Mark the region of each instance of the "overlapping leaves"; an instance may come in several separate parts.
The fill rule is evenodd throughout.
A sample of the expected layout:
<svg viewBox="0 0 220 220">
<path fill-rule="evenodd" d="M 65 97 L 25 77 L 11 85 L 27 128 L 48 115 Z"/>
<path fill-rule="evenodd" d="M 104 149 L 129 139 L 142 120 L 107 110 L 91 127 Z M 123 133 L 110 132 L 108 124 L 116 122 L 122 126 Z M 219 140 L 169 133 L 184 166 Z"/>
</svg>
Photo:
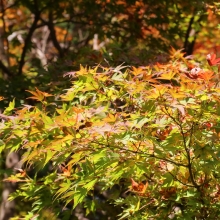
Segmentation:
<svg viewBox="0 0 220 220">
<path fill-rule="evenodd" d="M 135 67 L 131 68 L 120 66 L 115 68 L 105 68 L 99 65 L 94 69 L 82 68 L 72 76 L 72 87 L 68 89 L 59 98 L 53 101 L 53 110 L 51 110 L 51 95 L 40 91 L 31 92 L 37 100 L 41 102 L 41 106 L 29 108 L 13 109 L 11 104 L 9 111 L 13 110 L 13 116 L 3 115 L 1 126 L 3 147 L 13 150 L 19 150 L 23 152 L 24 172 L 10 177 L 5 181 L 21 182 L 20 189 L 11 198 L 20 196 L 33 202 L 33 215 L 41 211 L 46 206 L 51 206 L 54 212 L 59 215 L 58 207 L 63 205 L 63 212 L 68 211 L 65 206 L 73 208 L 80 204 L 87 208 L 87 213 L 95 211 L 98 204 L 95 199 L 95 192 L 103 193 L 112 190 L 117 185 L 121 186 L 113 194 L 108 197 L 109 201 L 124 208 L 119 219 L 144 219 L 148 218 L 159 219 L 174 216 L 178 219 L 206 217 L 210 219 L 217 215 L 220 203 L 219 190 L 219 158 L 220 106 L 219 89 L 212 70 L 202 70 L 202 77 L 190 77 L 191 72 L 187 68 L 187 60 L 182 56 L 177 56 L 173 53 L 171 61 L 167 64 L 157 64 L 152 67 Z M 37 167 L 39 171 L 49 166 L 48 170 L 41 179 L 29 176 L 28 166 Z M 44 191 L 48 191 L 45 199 Z"/>
</svg>

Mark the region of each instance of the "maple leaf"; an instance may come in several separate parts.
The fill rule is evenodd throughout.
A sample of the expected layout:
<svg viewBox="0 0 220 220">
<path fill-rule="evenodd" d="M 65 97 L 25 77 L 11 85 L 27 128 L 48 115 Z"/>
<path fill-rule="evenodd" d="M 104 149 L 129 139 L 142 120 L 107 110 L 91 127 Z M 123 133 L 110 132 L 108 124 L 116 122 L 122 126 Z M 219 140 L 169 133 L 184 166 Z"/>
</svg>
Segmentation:
<svg viewBox="0 0 220 220">
<path fill-rule="evenodd" d="M 118 117 L 118 115 L 116 114 L 114 115 L 109 113 L 107 117 L 102 120 L 106 122 L 112 123 L 116 122 L 116 121 Z"/>
<path fill-rule="evenodd" d="M 196 67 L 195 65 L 191 63 L 186 60 L 184 60 L 184 62 L 188 69 L 192 70 L 192 69 Z"/>
<path fill-rule="evenodd" d="M 132 69 L 133 69 L 132 72 L 135 76 L 140 75 L 142 72 L 143 74 L 143 69 L 141 67 L 137 68 L 133 66 Z"/>
<path fill-rule="evenodd" d="M 48 93 L 44 92 L 43 92 L 36 88 L 35 87 L 36 91 L 36 92 L 28 90 L 25 90 L 28 92 L 32 94 L 33 95 L 35 95 L 26 99 L 35 99 L 39 101 L 44 101 L 42 100 L 46 97 L 54 96 Z"/>
<path fill-rule="evenodd" d="M 84 66 L 80 65 L 80 70 L 74 73 L 77 75 L 85 75 L 89 72 L 88 71 L 87 67 L 82 67 Z"/>
<path fill-rule="evenodd" d="M 75 107 L 72 107 L 72 109 L 75 113 L 79 114 L 77 113 L 80 113 L 84 112 L 84 109 Z"/>
<path fill-rule="evenodd" d="M 212 66 L 220 64 L 220 58 L 217 58 L 216 60 L 216 54 L 211 54 L 213 55 L 209 54 L 206 56 L 206 58 L 210 66 Z"/>
<path fill-rule="evenodd" d="M 139 185 L 132 177 L 131 179 L 132 189 L 136 191 L 138 191 L 138 187 Z"/>
<path fill-rule="evenodd" d="M 158 79 L 170 80 L 173 79 L 176 74 L 175 72 L 169 71 L 171 72 L 161 74 L 160 78 L 159 76 Z"/>
<path fill-rule="evenodd" d="M 168 135 L 169 135 L 173 128 L 171 127 L 173 126 L 168 126 L 163 130 L 158 129 L 156 133 L 156 136 L 161 140 L 165 140 Z"/>
<path fill-rule="evenodd" d="M 171 47 L 170 51 L 168 52 L 170 52 L 170 56 L 172 59 L 175 58 L 179 59 L 183 59 L 185 52 L 184 54 L 183 49 L 177 50 L 172 47 Z"/>
<path fill-rule="evenodd" d="M 176 193 L 176 187 L 168 187 L 170 188 L 165 188 L 160 191 L 160 194 L 162 194 L 162 199 L 168 199 L 169 198 Z"/>
<path fill-rule="evenodd" d="M 186 97 L 186 94 L 182 91 L 177 90 L 179 89 L 170 89 L 169 92 L 174 99 L 177 99 Z"/>
<path fill-rule="evenodd" d="M 142 183 L 143 182 L 137 183 L 133 178 L 129 178 L 131 179 L 131 187 L 133 191 L 138 193 L 139 195 L 143 195 L 143 193 L 145 193 L 148 186 L 148 185 L 147 181 L 146 184 Z"/>
<path fill-rule="evenodd" d="M 65 166 L 61 165 L 60 168 L 61 169 L 63 173 L 60 175 L 66 176 L 64 177 L 69 177 L 71 174 L 71 168 L 72 170 L 71 164 L 66 168 Z"/>
<path fill-rule="evenodd" d="M 13 168 L 18 171 L 19 171 L 19 172 L 23 178 L 24 177 L 26 176 L 26 171 L 22 169 L 18 168 Z"/>
<path fill-rule="evenodd" d="M 118 131 L 113 131 L 113 129 L 111 125 L 107 123 L 103 124 L 105 125 L 98 126 L 94 126 L 89 130 L 90 134 L 95 133 L 102 134 L 100 135 L 104 136 L 105 132 L 116 132 Z"/>
<path fill-rule="evenodd" d="M 178 104 L 174 103 L 176 104 L 173 103 L 173 107 L 177 108 L 182 115 L 183 116 L 187 115 L 186 114 L 185 111 L 185 109 L 182 105 Z"/>
<path fill-rule="evenodd" d="M 208 71 L 200 73 L 199 78 L 204 79 L 206 81 L 208 81 L 213 78 L 214 74 L 215 73 L 211 71 Z"/>
<path fill-rule="evenodd" d="M 17 173 L 16 175 L 12 175 L 9 177 L 3 180 L 5 182 L 9 182 L 13 183 L 20 182 L 24 182 L 27 180 L 21 179 L 25 176 L 21 173 Z M 26 176 L 26 173 L 25 174 Z"/>
</svg>

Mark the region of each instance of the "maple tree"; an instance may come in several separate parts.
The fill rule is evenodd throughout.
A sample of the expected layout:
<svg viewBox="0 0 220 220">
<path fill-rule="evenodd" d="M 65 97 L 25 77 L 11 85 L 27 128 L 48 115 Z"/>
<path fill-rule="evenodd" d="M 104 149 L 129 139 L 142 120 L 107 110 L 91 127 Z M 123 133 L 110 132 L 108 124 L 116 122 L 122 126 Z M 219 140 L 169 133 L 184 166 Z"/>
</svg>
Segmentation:
<svg viewBox="0 0 220 220">
<path fill-rule="evenodd" d="M 212 67 L 202 68 L 195 77 L 189 77 L 193 69 L 189 69 L 187 64 L 193 62 L 183 56 L 180 51 L 172 49 L 170 53 L 171 59 L 167 64 L 141 67 L 129 67 L 121 65 L 114 68 L 99 65 L 94 68 L 88 68 L 81 66 L 80 70 L 67 74 L 71 79 L 73 85 L 58 97 L 39 90 L 26 92 L 31 93 L 31 99 L 38 100 L 39 104 L 35 106 L 26 106 L 19 108 L 14 108 L 14 102 L 10 103 L 1 116 L 3 120 L 0 127 L 1 137 L 1 151 L 5 149 L 21 152 L 23 164 L 22 169 L 17 169 L 15 173 L 3 181 L 19 183 L 18 191 L 10 195 L 10 199 L 19 198 L 32 204 L 32 208 L 25 218 L 32 219 L 35 215 L 40 217 L 45 209 L 50 209 L 55 216 L 64 219 L 68 219 L 72 217 L 77 206 L 85 207 L 85 214 L 91 216 L 100 209 L 100 203 L 97 199 L 96 195 L 104 195 L 108 192 L 105 203 L 120 208 L 113 218 L 121 219 L 160 219 L 164 218 L 187 219 L 218 219 L 220 214 L 219 179 L 219 132 L 220 102 L 218 82 L 215 77 L 218 73 L 213 72 Z M 43 177 L 30 176 L 31 167 L 36 167 L 39 171 L 49 165 L 49 169 Z"/>
<path fill-rule="evenodd" d="M 188 189 L 182 190 L 181 186 L 164 187 L 159 175 L 172 171 L 176 175 L 178 164 L 167 163 L 165 157 L 173 161 L 180 158 L 172 152 L 173 156 L 160 150 L 154 153 L 153 148 L 164 147 L 168 138 L 173 135 L 183 138 L 183 134 L 176 132 L 181 127 L 177 123 L 168 121 L 169 115 L 156 107 L 171 101 L 172 105 L 171 112 L 175 111 L 182 115 L 183 129 L 186 134 L 190 133 L 189 111 L 187 98 L 199 103 L 199 97 L 190 97 L 191 92 L 207 88 L 209 96 L 217 102 L 218 96 L 210 91 L 213 86 L 218 91 L 219 78 L 215 67 L 219 62 L 218 47 L 219 43 L 217 26 L 219 22 L 219 4 L 208 0 L 204 1 L 196 0 L 188 2 L 180 0 L 176 1 L 143 1 L 124 0 L 120 1 L 99 0 L 95 1 L 49 0 L 45 1 L 33 0 L 0 0 L 0 7 L 0 99 L 1 117 L 8 127 L 2 134 L 6 142 L 1 142 L 1 167 L 3 167 L 4 158 L 10 150 L 27 156 L 23 169 L 17 167 L 17 174 L 8 178 L 7 184 L 15 182 L 19 185 L 30 179 L 30 184 L 23 188 L 39 184 L 43 188 L 33 188 L 44 192 L 47 184 L 41 181 L 56 180 L 53 190 L 44 197 L 54 195 L 55 201 L 53 206 L 48 199 L 40 197 L 37 202 L 46 201 L 35 208 L 39 208 L 40 214 L 33 209 L 28 215 L 30 219 L 44 215 L 41 209 L 44 205 L 51 206 L 55 215 L 75 215 L 70 210 L 73 205 L 79 207 L 82 202 L 88 213 L 100 213 L 100 200 L 91 202 L 91 197 L 102 196 L 108 192 L 118 195 L 124 194 L 121 201 L 107 195 L 109 211 L 106 216 L 110 213 L 115 216 L 121 212 L 122 218 L 141 218 L 139 213 L 162 213 L 166 204 L 173 208 L 168 216 L 184 215 L 184 207 L 188 207 L 188 200 L 183 204 L 178 201 L 173 205 L 171 199 L 181 191 L 181 197 Z M 84 186 L 78 189 L 79 171 L 88 166 L 90 171 L 98 167 L 98 177 L 94 179 L 84 172 L 80 184 L 91 183 L 86 191 Z M 212 132 L 218 137 L 215 119 L 209 119 L 196 128 Z M 195 52 L 205 60 L 207 54 L 208 65 L 201 66 L 184 57 Z M 116 157 L 124 166 L 115 165 L 118 169 L 114 172 L 114 163 L 110 169 L 106 163 L 99 158 L 100 154 L 109 156 L 109 165 L 112 157 Z M 143 170 L 144 158 L 150 158 L 150 165 L 145 169 L 155 169 L 158 175 L 149 176 Z M 76 190 L 79 200 L 69 191 L 66 198 L 62 189 L 67 181 Z M 118 178 L 112 179 L 101 172 L 101 163 L 108 174 L 112 171 Z M 166 53 L 171 45 L 176 48 L 184 48 L 182 52 L 171 48 L 170 63 Z M 143 114 L 146 105 L 154 106 L 150 111 L 151 118 Z M 33 152 L 20 147 L 32 141 Z M 159 184 L 157 189 L 159 194 L 150 194 L 154 182 Z M 92 159 L 82 152 L 82 148 L 99 159 Z M 152 202 L 148 198 L 162 198 L 163 203 Z M 80 87 L 71 87 L 71 80 L 67 80 L 67 75 Z M 33 198 L 26 197 L 35 202 L 38 195 L 30 192 Z M 72 147 L 79 143 L 81 148 L 73 152 Z M 129 164 L 134 165 L 133 171 L 124 169 Z M 10 174 L 9 170 L 0 169 L 0 176 L 5 173 Z M 111 149 L 102 153 L 101 149 L 109 146 L 109 140 Z M 187 167 L 178 169 L 187 176 Z M 83 68 L 78 66 L 92 66 L 99 64 L 96 68 Z M 54 175 L 52 179 L 46 175 L 50 170 Z M 80 156 L 73 164 L 72 155 Z M 44 174 L 30 173 L 38 169 Z M 27 132 L 29 126 L 33 127 L 34 131 Z M 73 143 L 68 139 L 73 137 L 77 140 Z M 194 151 L 187 145 L 192 157 Z M 66 94 L 62 94 L 64 89 L 70 88 Z M 193 184 L 198 193 L 201 188 Z M 72 174 L 76 171 L 77 175 L 72 180 Z M 183 177 L 179 173 L 178 180 L 182 181 Z M 210 213 L 209 209 L 204 208 L 204 213 Z M 22 109 L 19 105 L 29 103 Z M 23 133 L 18 131 L 20 125 L 23 129 Z M 179 155 L 188 156 L 180 150 Z M 187 104 L 183 105 L 180 99 L 185 100 Z M 28 92 L 33 95 L 27 100 Z M 118 210 L 111 203 L 118 204 Z M 101 143 L 92 142 L 97 138 Z M 145 144 L 152 149 L 144 149 Z M 197 173 L 197 168 L 193 167 L 193 172 Z M 45 125 L 46 118 L 51 122 Z M 61 189 L 56 196 L 54 191 Z M 146 132 L 148 124 L 152 127 Z M 86 114 L 95 114 L 94 118 Z M 103 176 L 103 180 L 99 181 L 99 176 Z M 192 181 L 190 175 L 186 181 Z M 55 148 L 48 146 L 55 143 Z M 50 120 L 56 119 L 54 125 Z M 63 207 L 62 212 L 56 211 Z M 69 197 L 74 198 L 69 203 Z M 159 219 L 164 214 L 158 214 Z M 70 105 L 76 106 L 71 110 Z M 5 111 L 3 107 L 9 105 Z M 91 136 L 88 140 L 86 134 Z M 150 97 L 150 101 L 144 97 Z M 71 146 L 68 150 L 65 146 Z"/>
</svg>

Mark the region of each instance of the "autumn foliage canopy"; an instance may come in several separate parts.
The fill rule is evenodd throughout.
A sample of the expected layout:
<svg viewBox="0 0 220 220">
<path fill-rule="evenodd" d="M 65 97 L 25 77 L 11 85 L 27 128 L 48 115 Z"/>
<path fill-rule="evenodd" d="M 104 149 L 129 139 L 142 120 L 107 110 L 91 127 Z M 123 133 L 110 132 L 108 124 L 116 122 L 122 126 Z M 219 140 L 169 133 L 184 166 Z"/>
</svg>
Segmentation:
<svg viewBox="0 0 220 220">
<path fill-rule="evenodd" d="M 12 199 L 19 198 L 32 204 L 32 209 L 27 215 L 30 219 L 34 216 L 40 216 L 45 209 L 49 209 L 57 216 L 63 219 L 68 219 L 72 214 L 72 210 L 79 206 L 85 208 L 87 216 L 91 215 L 99 210 L 101 205 L 96 195 L 107 195 L 104 201 L 114 208 L 120 207 L 116 214 L 115 219 L 161 219 L 165 218 L 186 219 L 216 219 L 220 214 L 220 179 L 219 169 L 220 143 L 219 139 L 220 131 L 220 93 L 217 69 L 207 65 L 191 68 L 195 65 L 194 61 L 184 57 L 183 52 L 172 49 L 170 53 L 170 62 L 162 64 L 158 63 L 150 66 L 132 67 L 120 65 L 114 68 L 99 65 L 93 68 L 82 67 L 77 71 L 70 72 L 65 74 L 66 80 L 71 80 L 72 86 L 58 96 L 37 89 L 27 92 L 31 94 L 30 98 L 38 102 L 36 106 L 25 105 L 19 108 L 14 107 L 13 100 L 1 115 L 2 121 L 0 125 L 1 139 L 0 151 L 7 149 L 18 152 L 22 155 L 23 167 L 3 181 L 15 182 L 19 184 L 18 190 L 9 197 Z M 30 170 L 36 168 L 39 172 L 47 167 L 47 173 L 41 177 L 31 175 Z M 209 62 L 213 62 L 214 55 L 211 55 Z"/>
</svg>

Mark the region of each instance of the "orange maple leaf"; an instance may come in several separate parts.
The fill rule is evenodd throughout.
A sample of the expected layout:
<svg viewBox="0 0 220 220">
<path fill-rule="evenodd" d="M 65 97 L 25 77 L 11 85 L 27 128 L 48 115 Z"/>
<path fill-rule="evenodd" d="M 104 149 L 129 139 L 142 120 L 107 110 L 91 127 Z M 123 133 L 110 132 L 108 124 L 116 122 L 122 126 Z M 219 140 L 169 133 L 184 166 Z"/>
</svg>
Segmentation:
<svg viewBox="0 0 220 220">
<path fill-rule="evenodd" d="M 67 165 L 69 166 L 67 168 L 62 165 L 60 167 L 63 173 L 62 174 L 63 176 L 70 177 L 71 173 L 71 165 Z"/>
<path fill-rule="evenodd" d="M 167 199 L 174 195 L 175 194 L 177 190 L 176 187 L 168 187 L 170 188 L 165 188 L 160 191 L 161 196 L 162 194 L 162 199 Z"/>
<path fill-rule="evenodd" d="M 148 183 L 145 184 L 141 182 L 139 183 L 137 183 L 132 177 L 131 179 L 131 187 L 133 191 L 138 193 L 139 195 L 143 195 L 143 192 L 144 194 L 148 186 Z"/>
<path fill-rule="evenodd" d="M 216 54 L 211 54 L 213 55 L 209 54 L 206 56 L 206 58 L 210 66 L 212 66 L 220 64 L 220 58 L 217 58 L 216 60 Z"/>
<path fill-rule="evenodd" d="M 200 73 L 199 78 L 204 79 L 202 80 L 208 81 L 212 79 L 214 75 L 214 72 L 210 71 L 207 71 Z"/>
<path fill-rule="evenodd" d="M 26 171 L 22 169 L 18 168 L 13 168 L 18 171 L 19 171 L 19 172 L 23 178 L 24 177 L 26 176 Z"/>
</svg>

